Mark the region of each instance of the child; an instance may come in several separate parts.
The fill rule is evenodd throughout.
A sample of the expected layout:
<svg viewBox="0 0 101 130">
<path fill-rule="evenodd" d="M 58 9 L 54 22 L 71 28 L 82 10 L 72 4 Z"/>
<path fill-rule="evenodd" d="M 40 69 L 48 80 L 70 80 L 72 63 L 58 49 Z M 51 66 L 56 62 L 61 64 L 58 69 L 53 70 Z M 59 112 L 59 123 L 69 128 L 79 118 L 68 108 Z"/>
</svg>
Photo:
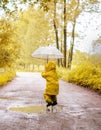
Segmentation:
<svg viewBox="0 0 101 130">
<path fill-rule="evenodd" d="M 44 94 L 45 101 L 47 102 L 47 105 L 46 105 L 48 109 L 48 106 L 53 106 L 57 105 L 57 96 L 59 92 L 59 88 L 58 77 L 56 71 L 56 66 L 53 62 L 49 62 L 46 64 L 45 71 L 46 72 L 42 72 L 42 77 L 46 79 L 46 88 Z"/>
</svg>

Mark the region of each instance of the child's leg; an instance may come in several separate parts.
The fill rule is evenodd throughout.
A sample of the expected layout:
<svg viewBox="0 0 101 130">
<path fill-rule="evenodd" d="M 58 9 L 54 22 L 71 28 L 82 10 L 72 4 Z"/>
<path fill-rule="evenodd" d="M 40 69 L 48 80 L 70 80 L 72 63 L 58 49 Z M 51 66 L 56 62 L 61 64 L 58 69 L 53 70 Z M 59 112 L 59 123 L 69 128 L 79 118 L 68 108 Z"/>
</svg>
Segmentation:
<svg viewBox="0 0 101 130">
<path fill-rule="evenodd" d="M 51 110 L 47 107 L 52 106 L 53 102 L 52 101 L 51 95 L 44 94 L 44 98 L 47 103 L 46 107 L 46 111 L 50 111 Z M 53 112 L 53 107 L 51 111 Z"/>
<path fill-rule="evenodd" d="M 44 94 L 45 101 L 48 103 L 47 106 L 48 107 L 49 106 L 53 106 L 57 105 L 57 96 L 55 95 L 50 95 Z"/>
<path fill-rule="evenodd" d="M 51 103 L 52 101 L 51 95 L 44 94 L 44 98 L 47 103 Z"/>
<path fill-rule="evenodd" d="M 56 101 L 57 101 L 57 96 L 56 95 L 52 95 L 51 98 L 53 102 Z"/>
<path fill-rule="evenodd" d="M 53 106 L 57 105 L 57 96 L 56 95 L 52 95 L 52 97 L 53 105 L 52 103 Z"/>
</svg>

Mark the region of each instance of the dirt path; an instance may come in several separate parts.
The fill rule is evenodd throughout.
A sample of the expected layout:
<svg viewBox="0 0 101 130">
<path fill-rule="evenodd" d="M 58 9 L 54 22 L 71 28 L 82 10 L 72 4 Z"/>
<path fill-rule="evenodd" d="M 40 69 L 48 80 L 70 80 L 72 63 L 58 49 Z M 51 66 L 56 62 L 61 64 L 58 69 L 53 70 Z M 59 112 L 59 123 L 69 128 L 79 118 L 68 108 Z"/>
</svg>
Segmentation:
<svg viewBox="0 0 101 130">
<path fill-rule="evenodd" d="M 0 89 L 0 130 L 101 130 L 101 96 L 95 93 L 85 89 L 72 84 L 67 83 L 63 81 L 59 81 L 60 83 L 60 93 L 58 97 L 58 105 L 54 110 L 58 109 L 57 110 L 57 112 L 49 113 L 45 113 L 45 110 L 41 113 L 37 113 L 33 112 L 31 113 L 12 111 L 9 109 L 12 107 L 33 106 L 45 106 L 45 103 L 43 98 L 43 94 L 45 87 L 45 80 L 41 77 L 40 73 L 17 73 L 17 77 L 10 83 L 4 87 Z"/>
</svg>

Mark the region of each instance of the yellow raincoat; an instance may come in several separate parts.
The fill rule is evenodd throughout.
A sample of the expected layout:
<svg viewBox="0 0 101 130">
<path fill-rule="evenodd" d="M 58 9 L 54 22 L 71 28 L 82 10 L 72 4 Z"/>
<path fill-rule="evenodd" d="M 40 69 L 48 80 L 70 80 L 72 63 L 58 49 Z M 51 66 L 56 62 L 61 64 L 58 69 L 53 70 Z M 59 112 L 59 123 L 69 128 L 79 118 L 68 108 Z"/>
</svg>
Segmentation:
<svg viewBox="0 0 101 130">
<path fill-rule="evenodd" d="M 52 62 L 48 62 L 45 68 L 45 72 L 42 72 L 42 77 L 46 79 L 46 88 L 44 94 L 46 100 L 48 103 L 50 100 L 51 99 L 46 99 L 47 98 L 46 95 L 49 95 L 47 96 L 52 95 L 56 95 L 54 96 L 58 95 L 59 91 L 59 87 L 58 78 L 56 71 L 56 65 Z"/>
</svg>

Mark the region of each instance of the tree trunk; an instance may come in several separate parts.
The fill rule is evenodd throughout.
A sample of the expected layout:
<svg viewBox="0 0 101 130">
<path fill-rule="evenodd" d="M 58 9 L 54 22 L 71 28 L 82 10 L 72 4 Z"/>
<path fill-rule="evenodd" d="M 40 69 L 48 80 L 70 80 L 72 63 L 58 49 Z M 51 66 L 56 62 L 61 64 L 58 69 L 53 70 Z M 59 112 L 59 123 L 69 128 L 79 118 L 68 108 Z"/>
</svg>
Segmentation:
<svg viewBox="0 0 101 130">
<path fill-rule="evenodd" d="M 75 33 L 74 35 L 75 32 L 75 29 L 76 19 L 74 19 L 73 27 L 72 34 L 72 38 L 70 48 L 68 59 L 68 68 L 71 69 L 71 65 L 73 56 L 74 42 L 75 35 L 74 37 Z"/>
<path fill-rule="evenodd" d="M 56 46 L 58 50 L 59 48 L 59 44 L 58 35 L 58 31 L 56 23 L 56 4 L 55 0 L 54 1 L 54 17 L 53 21 L 55 34 L 56 40 Z"/>
<path fill-rule="evenodd" d="M 67 45 L 66 41 L 67 43 L 67 39 L 66 32 L 67 34 L 66 27 L 66 0 L 64 0 L 64 31 L 63 29 L 64 35 L 64 67 L 66 67 L 66 55 Z"/>
<path fill-rule="evenodd" d="M 73 56 L 74 43 L 75 37 L 75 32 L 76 18 L 78 16 L 74 15 L 73 27 L 72 34 L 72 38 L 70 48 L 68 59 L 68 68 L 71 69 L 72 62 Z M 75 11 L 76 12 L 79 6 L 80 1 L 78 0 L 78 3 L 76 8 Z"/>
<path fill-rule="evenodd" d="M 63 52 L 63 48 L 62 44 L 63 46 L 63 41 L 61 37 L 61 42 L 60 40 L 61 44 L 60 48 L 61 52 Z M 63 68 L 63 60 L 61 58 L 60 63 Z"/>
<path fill-rule="evenodd" d="M 54 0 L 54 17 L 53 22 L 55 34 L 56 40 L 56 46 L 58 50 L 59 48 L 59 44 L 58 31 L 56 23 L 56 1 Z M 57 63 L 59 67 L 59 60 L 57 60 L 58 63 Z"/>
</svg>

